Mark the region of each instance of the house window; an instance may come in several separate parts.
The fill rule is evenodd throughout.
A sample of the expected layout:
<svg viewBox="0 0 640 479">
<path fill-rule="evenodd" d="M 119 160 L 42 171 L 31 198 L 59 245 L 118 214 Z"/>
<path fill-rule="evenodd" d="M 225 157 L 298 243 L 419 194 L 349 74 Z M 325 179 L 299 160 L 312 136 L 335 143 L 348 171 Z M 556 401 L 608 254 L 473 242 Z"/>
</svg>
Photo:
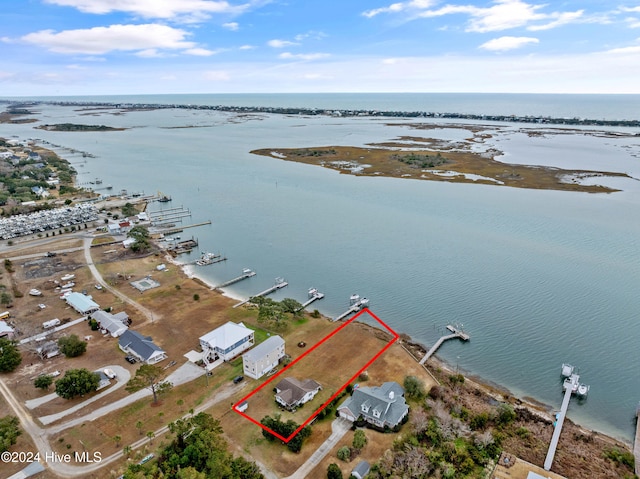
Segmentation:
<svg viewBox="0 0 640 479">
<path fill-rule="evenodd" d="M 361 408 L 363 412 L 368 413 L 369 411 L 369 406 L 366 404 L 362 404 Z"/>
<path fill-rule="evenodd" d="M 380 418 L 380 414 L 381 414 L 379 410 L 375 409 L 373 411 L 373 416 L 377 418 Z"/>
</svg>

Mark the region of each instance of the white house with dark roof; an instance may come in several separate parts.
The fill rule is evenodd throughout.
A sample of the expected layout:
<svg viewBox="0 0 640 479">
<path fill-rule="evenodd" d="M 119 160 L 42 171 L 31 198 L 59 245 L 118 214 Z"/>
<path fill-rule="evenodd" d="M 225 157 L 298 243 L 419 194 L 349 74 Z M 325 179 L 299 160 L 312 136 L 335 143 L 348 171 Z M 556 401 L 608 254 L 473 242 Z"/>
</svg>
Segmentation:
<svg viewBox="0 0 640 479">
<path fill-rule="evenodd" d="M 278 366 L 280 359 L 284 357 L 285 353 L 285 342 L 279 335 L 270 337 L 249 351 L 243 354 L 243 370 L 245 375 L 254 379 L 258 379 Z"/>
<path fill-rule="evenodd" d="M 65 297 L 66 302 L 80 314 L 87 315 L 96 311 L 100 309 L 100 306 L 95 302 L 93 300 L 91 296 L 88 296 L 78 292 L 73 292 Z"/>
<path fill-rule="evenodd" d="M 106 330 L 113 337 L 118 337 L 128 330 L 129 320 L 128 314 L 124 311 L 116 314 L 111 314 L 101 310 L 91 313 L 91 318 L 95 319 L 99 324 L 100 328 Z"/>
<path fill-rule="evenodd" d="M 338 410 L 339 416 L 354 422 L 361 416 L 367 422 L 377 427 L 382 428 L 387 427 L 392 428 L 400 424 L 404 417 L 408 415 L 409 408 L 405 401 L 403 388 L 397 382 L 386 382 L 378 387 L 359 387 L 354 390 L 352 396 L 348 398 L 339 406 Z"/>
<path fill-rule="evenodd" d="M 226 361 L 231 360 L 253 346 L 254 342 L 254 331 L 246 327 L 241 323 L 237 324 L 230 321 L 223 325 L 204 335 L 199 338 L 200 345 L 204 353 L 203 357 L 205 363 L 219 359 Z"/>
<path fill-rule="evenodd" d="M 287 409 L 291 409 L 301 405 L 313 399 L 318 392 L 322 389 L 321 385 L 312 379 L 306 379 L 302 381 L 292 377 L 288 377 L 281 380 L 275 387 L 276 393 L 275 400 Z"/>
<path fill-rule="evenodd" d="M 119 348 L 124 352 L 132 355 L 138 358 L 139 360 L 148 364 L 154 364 L 167 358 L 167 355 L 165 351 L 154 343 L 153 342 L 151 337 L 142 335 L 136 331 L 126 330 L 119 338 Z"/>
</svg>

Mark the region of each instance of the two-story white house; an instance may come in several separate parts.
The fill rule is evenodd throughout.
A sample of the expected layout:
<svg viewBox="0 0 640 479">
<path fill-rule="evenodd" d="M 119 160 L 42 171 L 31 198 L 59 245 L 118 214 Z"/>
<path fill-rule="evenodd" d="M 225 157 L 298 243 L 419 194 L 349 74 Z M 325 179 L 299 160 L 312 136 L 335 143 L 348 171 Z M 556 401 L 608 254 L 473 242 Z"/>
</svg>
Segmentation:
<svg viewBox="0 0 640 479">
<path fill-rule="evenodd" d="M 230 321 L 223 325 L 204 335 L 199 338 L 200 343 L 203 353 L 203 359 L 206 363 L 210 363 L 220 359 L 226 361 L 230 360 L 239 355 L 254 345 L 254 331 L 246 327 L 241 323 L 237 324 Z"/>
<path fill-rule="evenodd" d="M 280 359 L 284 357 L 285 353 L 285 342 L 279 335 L 270 337 L 249 351 L 243 354 L 243 370 L 245 375 L 254 379 L 258 379 L 278 366 Z"/>
</svg>

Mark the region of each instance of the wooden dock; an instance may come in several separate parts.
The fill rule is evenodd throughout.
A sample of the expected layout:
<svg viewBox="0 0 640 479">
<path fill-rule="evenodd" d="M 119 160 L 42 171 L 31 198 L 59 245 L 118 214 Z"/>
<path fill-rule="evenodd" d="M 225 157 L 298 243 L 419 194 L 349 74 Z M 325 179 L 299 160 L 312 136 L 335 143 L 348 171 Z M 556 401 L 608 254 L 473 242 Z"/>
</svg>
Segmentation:
<svg viewBox="0 0 640 479">
<path fill-rule="evenodd" d="M 640 477 L 640 402 L 636 409 L 636 431 L 633 451 L 635 459 L 635 474 Z"/>
<path fill-rule="evenodd" d="M 369 302 L 367 298 L 359 299 L 359 295 L 352 295 L 351 305 L 349 309 L 337 317 L 332 320 L 335 322 L 339 321 L 347 317 L 352 314 L 357 312 L 364 308 L 367 308 Z M 354 298 L 358 299 L 354 301 Z"/>
<path fill-rule="evenodd" d="M 260 297 L 268 295 L 284 287 L 288 286 L 288 282 L 287 282 L 282 278 L 276 278 L 275 284 L 271 287 L 250 297 L 246 300 L 240 302 L 234 305 L 233 308 L 241 306 L 249 302 L 256 297 Z"/>
<path fill-rule="evenodd" d="M 566 415 L 573 390 L 573 387 L 566 387 L 560 413 L 558 415 L 552 437 L 547 454 L 544 464 L 544 468 L 546 471 L 550 470 L 553 462 L 556 450 L 562 429 L 563 423 Z M 574 375 L 565 381 L 572 381 L 575 376 L 576 383 L 580 378 L 576 375 Z"/>
<path fill-rule="evenodd" d="M 446 340 L 458 338 L 464 341 L 469 341 L 470 337 L 467 333 L 463 332 L 462 329 L 457 328 L 452 325 L 447 325 L 446 328 L 453 334 L 446 335 L 439 338 L 438 340 L 425 355 L 420 361 L 419 364 L 423 365 L 437 350 Z"/>
<path fill-rule="evenodd" d="M 301 306 L 298 310 L 298 311 L 302 311 L 304 309 L 312 303 L 317 300 L 324 298 L 324 294 L 319 292 L 317 289 L 313 288 L 312 287 L 309 291 L 308 295 L 309 299 L 304 303 Z"/>
<path fill-rule="evenodd" d="M 244 269 L 242 275 L 241 275 L 218 285 L 214 288 L 223 288 L 231 285 L 248 278 L 252 277 L 256 275 L 256 272 L 253 271 L 249 269 Z"/>
<path fill-rule="evenodd" d="M 190 228 L 202 226 L 211 224 L 211 220 L 207 221 L 193 224 L 177 226 L 171 228 L 159 229 L 156 232 L 154 229 L 154 233 L 172 234 L 176 233 L 181 232 L 185 229 Z"/>
</svg>

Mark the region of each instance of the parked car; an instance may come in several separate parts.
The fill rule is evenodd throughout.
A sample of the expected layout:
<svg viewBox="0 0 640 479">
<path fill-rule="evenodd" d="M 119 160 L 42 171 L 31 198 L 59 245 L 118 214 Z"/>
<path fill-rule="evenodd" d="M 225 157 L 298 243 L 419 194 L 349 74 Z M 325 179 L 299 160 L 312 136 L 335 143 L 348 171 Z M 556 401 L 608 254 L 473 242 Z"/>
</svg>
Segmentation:
<svg viewBox="0 0 640 479">
<path fill-rule="evenodd" d="M 46 255 L 48 257 L 54 257 L 56 256 L 56 252 L 47 252 Z"/>
<path fill-rule="evenodd" d="M 245 378 L 241 375 L 239 376 L 238 376 L 233 379 L 233 383 L 236 384 L 237 384 L 243 380 Z"/>
<path fill-rule="evenodd" d="M 134 356 L 128 355 L 129 356 L 125 356 L 125 360 L 130 363 L 133 364 L 137 362 L 137 360 Z"/>
<path fill-rule="evenodd" d="M 104 374 L 110 379 L 114 379 L 116 377 L 116 373 L 111 369 L 108 368 L 103 370 Z"/>
</svg>

